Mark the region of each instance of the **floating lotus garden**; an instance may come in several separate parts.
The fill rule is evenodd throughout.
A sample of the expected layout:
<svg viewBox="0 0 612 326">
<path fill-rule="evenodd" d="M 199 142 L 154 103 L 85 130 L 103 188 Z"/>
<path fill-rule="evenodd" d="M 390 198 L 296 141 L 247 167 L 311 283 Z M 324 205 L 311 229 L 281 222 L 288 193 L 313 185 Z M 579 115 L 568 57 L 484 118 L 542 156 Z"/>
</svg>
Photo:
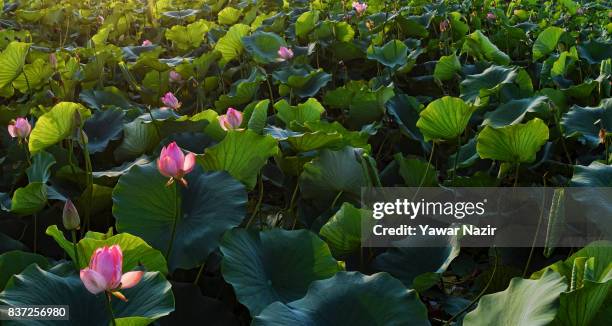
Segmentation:
<svg viewBox="0 0 612 326">
<path fill-rule="evenodd" d="M 0 312 L 7 307 L 68 306 L 67 320 L 29 320 L 32 325 L 517 325 L 611 325 L 612 315 L 612 242 L 603 240 L 577 247 L 548 245 L 520 248 L 464 247 L 457 237 L 433 247 L 413 246 L 382 248 L 362 247 L 362 227 L 368 212 L 361 199 L 364 187 L 612 187 L 612 3 L 603 0 L 495 1 L 423 1 L 180 0 L 4 1 L 0 18 Z M 600 239 L 612 238 L 612 197 L 580 197 L 585 206 L 597 203 L 604 209 L 584 216 L 601 229 Z M 25 322 L 14 318 L 0 322 L 10 326 Z"/>
</svg>

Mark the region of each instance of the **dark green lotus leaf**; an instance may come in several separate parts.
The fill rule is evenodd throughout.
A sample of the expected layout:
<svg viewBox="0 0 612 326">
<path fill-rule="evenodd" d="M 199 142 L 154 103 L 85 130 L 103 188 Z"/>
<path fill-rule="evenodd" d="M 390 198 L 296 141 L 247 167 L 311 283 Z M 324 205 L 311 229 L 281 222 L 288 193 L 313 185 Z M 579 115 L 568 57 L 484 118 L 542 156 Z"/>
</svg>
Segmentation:
<svg viewBox="0 0 612 326">
<path fill-rule="evenodd" d="M 600 142 L 599 135 L 600 128 L 607 130 L 612 130 L 612 99 L 605 99 L 596 107 L 581 107 L 577 105 L 572 106 L 568 112 L 563 115 L 561 122 L 564 129 L 564 133 L 565 137 L 577 137 L 584 143 L 593 148 L 598 146 Z"/>
<path fill-rule="evenodd" d="M 37 254 L 15 250 L 4 253 L 0 255 L 0 292 L 2 291 L 9 280 L 11 276 L 19 274 L 28 266 L 35 263 L 45 269 L 49 264 L 47 258 Z"/>
<path fill-rule="evenodd" d="M 433 141 L 448 140 L 454 140 L 464 132 L 472 114 L 476 110 L 473 106 L 466 104 L 462 99 L 448 96 L 446 96 L 435 100 L 428 104 L 426 108 L 420 112 L 420 117 L 416 124 L 421 131 L 426 141 L 433 140 Z"/>
<path fill-rule="evenodd" d="M 514 163 L 531 162 L 535 161 L 536 154 L 549 137 L 549 127 L 541 120 L 536 118 L 524 124 L 519 124 L 498 128 L 487 126 L 479 133 L 477 140 L 477 149 L 478 153 L 481 158 L 497 160 L 510 163 Z"/>
<path fill-rule="evenodd" d="M 488 37 L 483 34 L 479 29 L 466 37 L 461 51 L 470 55 L 480 60 L 487 60 L 495 63 L 499 65 L 508 65 L 511 60 L 509 56 L 497 48 L 497 46 L 490 41 Z"/>
<path fill-rule="evenodd" d="M 307 97 L 311 97 L 318 93 L 320 89 L 326 85 L 331 79 L 331 75 L 326 73 L 323 69 L 317 69 L 301 75 L 292 75 L 287 78 L 286 85 L 292 90 L 293 94 L 303 98 Z"/>
<path fill-rule="evenodd" d="M 120 245 L 124 256 L 123 265 L 125 270 L 131 270 L 141 265 L 145 267 L 147 271 L 158 271 L 164 274 L 168 272 L 166 261 L 161 252 L 153 248 L 142 239 L 128 233 L 121 233 L 114 236 L 96 232 L 90 231 L 77 243 L 77 251 L 79 258 L 79 267 L 83 268 L 89 265 L 91 256 L 96 249 L 105 246 Z M 66 239 L 63 232 L 55 225 L 47 227 L 46 234 L 52 237 L 73 261 L 76 262 L 76 258 L 73 244 L 70 240 Z"/>
<path fill-rule="evenodd" d="M 327 92 L 324 97 L 324 103 L 333 108 L 348 110 L 348 118 L 347 123 L 349 127 L 356 129 L 360 128 L 364 125 L 380 120 L 384 113 L 385 109 L 385 105 L 394 95 L 394 90 L 393 86 L 383 87 L 376 89 L 371 89 L 369 85 L 362 81 L 351 81 L 345 85 L 334 90 Z"/>
<path fill-rule="evenodd" d="M 572 85 L 566 88 L 562 89 L 565 95 L 571 97 L 579 99 L 584 99 L 589 98 L 592 93 L 596 90 L 599 84 L 596 80 L 589 79 L 584 82 L 580 84 L 576 85 Z"/>
<path fill-rule="evenodd" d="M 378 273 L 368 277 L 358 272 L 338 272 L 334 277 L 324 280 L 313 282 L 304 298 L 287 304 L 276 302 L 270 305 L 254 318 L 253 325 L 270 325 L 279 326 L 302 325 L 315 325 L 324 326 L 347 325 L 363 326 L 376 325 L 398 325 L 421 326 L 429 325 L 426 308 L 420 300 L 414 290 L 408 290 L 397 280 L 385 273 Z"/>
<path fill-rule="evenodd" d="M 367 54 L 367 58 L 378 62 L 383 65 L 393 69 L 402 66 L 407 62 L 408 48 L 404 43 L 398 40 L 391 40 L 384 45 L 380 47 L 376 46 L 372 46 L 368 49 Z"/>
<path fill-rule="evenodd" d="M 376 270 L 387 272 L 401 281 L 408 288 L 413 288 L 420 292 L 425 291 L 438 282 L 452 261 L 459 255 L 460 248 L 457 237 L 435 238 L 436 240 L 422 236 L 424 237 L 411 237 L 402 242 L 402 247 L 394 248 L 390 248 L 385 252 L 375 258 L 373 265 Z"/>
<path fill-rule="evenodd" d="M 42 270 L 38 265 L 31 265 L 20 274 L 12 278 L 8 283 L 4 292 L 0 293 L 0 302 L 9 305 L 68 305 L 70 314 L 70 324 L 87 325 L 110 325 L 110 320 L 105 305 L 106 295 L 94 295 L 87 291 L 79 277 L 76 273 L 62 276 Z M 168 314 L 174 310 L 174 298 L 172 294 L 170 283 L 159 273 L 147 272 L 143 277 L 139 284 L 132 288 L 121 291 L 129 301 L 125 302 L 117 299 L 112 299 L 112 307 L 117 325 L 144 326 Z M 57 325 L 57 321 L 30 321 L 29 325 Z M 19 325 L 21 322 L 4 322 L 8 325 Z"/>
<path fill-rule="evenodd" d="M 433 187 L 438 186 L 438 173 L 434 166 L 420 159 L 408 159 L 403 157 L 401 153 L 398 153 L 393 157 L 398 164 L 398 170 L 400 175 L 404 181 L 405 185 L 409 187 L 419 187 L 423 186 L 428 187 Z"/>
<path fill-rule="evenodd" d="M 590 64 L 600 64 L 604 60 L 612 58 L 612 42 L 603 42 L 596 40 L 590 40 L 576 46 L 581 58 L 586 60 Z"/>
<path fill-rule="evenodd" d="M 481 74 L 469 75 L 460 83 L 461 97 L 468 102 L 472 102 L 479 106 L 487 104 L 489 96 L 498 92 L 502 85 L 512 83 L 518 75 L 516 69 L 497 66 L 491 66 L 483 71 Z"/>
<path fill-rule="evenodd" d="M 453 171 L 456 160 L 456 165 L 457 169 L 467 168 L 471 166 L 480 158 L 477 152 L 476 148 L 477 144 L 476 137 L 473 137 L 466 143 L 461 146 L 458 152 L 456 152 L 450 156 L 447 162 L 448 167 L 447 171 Z M 455 155 L 459 155 L 458 159 Z"/>
<path fill-rule="evenodd" d="M 48 192 L 47 185 L 41 182 L 31 182 L 27 186 L 16 189 L 11 200 L 11 212 L 20 215 L 31 215 L 43 209 L 47 203 L 47 198 Z"/>
<path fill-rule="evenodd" d="M 342 145 L 343 136 L 338 133 L 326 133 L 317 131 L 313 133 L 304 133 L 299 135 L 295 135 L 287 138 L 287 141 L 293 150 L 297 152 L 307 152 L 318 149 L 328 148 L 332 149 Z"/>
<path fill-rule="evenodd" d="M 29 250 L 28 249 L 24 244 L 19 241 L 12 238 L 1 232 L 0 233 L 0 253 L 3 253 L 15 250 L 25 251 Z M 2 197 L 0 193 L 0 198 Z M 4 207 L 1 208 L 4 210 Z M 2 205 L 0 204 L 0 206 L 4 206 Z"/>
<path fill-rule="evenodd" d="M 408 16 L 404 15 L 398 15 L 396 19 L 397 24 L 401 26 L 401 30 L 405 31 L 408 36 L 416 37 L 421 38 L 427 37 L 429 33 L 428 28 L 432 17 L 430 12 L 422 15 L 412 15 Z M 384 5 L 380 12 L 383 18 L 387 16 L 382 12 L 384 9 Z M 377 26 L 382 26 L 383 21 L 381 24 L 377 24 Z"/>
<path fill-rule="evenodd" d="M 160 325 L 187 325 L 192 324 L 195 316 L 204 316 L 207 325 L 222 326 L 239 326 L 238 316 L 234 314 L 232 307 L 230 303 L 208 296 L 203 295 L 199 286 L 192 283 L 172 281 L 172 290 L 174 295 L 176 308 L 174 312 L 160 320 Z"/>
<path fill-rule="evenodd" d="M 561 37 L 566 31 L 560 27 L 550 26 L 540 33 L 537 38 L 532 48 L 533 58 L 534 61 L 539 59 L 552 52 L 556 47 L 558 42 Z"/>
<path fill-rule="evenodd" d="M 247 307 L 253 316 L 257 315 L 268 305 L 277 301 L 287 303 L 301 298 L 305 295 L 309 285 L 314 281 L 331 277 L 340 270 L 340 265 L 332 256 L 327 244 L 310 231 L 306 230 L 289 231 L 280 229 L 276 229 L 260 232 L 254 230 L 234 229 L 226 233 L 221 243 L 221 251 L 223 255 L 222 271 L 224 279 L 233 286 L 239 301 Z"/>
<path fill-rule="evenodd" d="M 227 171 L 231 176 L 245 184 L 248 189 L 253 189 L 257 180 L 257 175 L 261 169 L 267 162 L 270 157 L 278 154 L 278 146 L 277 142 L 273 137 L 260 135 L 250 130 L 243 131 L 234 131 L 228 132 L 226 136 L 222 141 L 215 145 L 206 149 L 202 156 L 198 156 L 198 162 L 208 171 Z"/>
<path fill-rule="evenodd" d="M 463 321 L 463 325 L 469 326 L 474 325 L 525 325 L 542 326 L 547 325 L 554 319 L 557 312 L 559 297 L 567 288 L 565 278 L 553 271 L 548 271 L 538 280 L 521 279 L 517 277 L 512 279 L 507 289 L 501 292 L 483 296 L 480 300 L 476 309 L 467 314 Z"/>
<path fill-rule="evenodd" d="M 434 77 L 442 81 L 452 79 L 455 75 L 461 71 L 461 64 L 458 58 L 455 54 L 452 54 L 448 56 L 442 56 L 436 64 L 434 72 Z"/>
<path fill-rule="evenodd" d="M 112 182 L 121 176 L 125 174 L 135 165 L 145 165 L 151 162 L 151 160 L 145 156 L 142 156 L 131 162 L 126 162 L 119 166 L 103 171 L 93 171 L 92 173 L 93 177 L 97 182 L 101 180 L 109 180 L 109 182 L 113 184 L 116 182 Z M 106 181 L 102 181 L 102 182 L 106 184 Z"/>
<path fill-rule="evenodd" d="M 349 203 L 343 203 L 339 210 L 323 225 L 319 232 L 320 236 L 327 242 L 334 256 L 338 257 L 349 254 L 358 250 L 361 246 L 361 235 L 362 219 L 370 217 L 372 213 L 364 209 L 359 209 Z"/>
<path fill-rule="evenodd" d="M 319 157 L 304 165 L 304 170 L 299 179 L 299 183 L 302 196 L 307 199 L 316 200 L 316 203 L 321 206 L 329 206 L 337 195 L 341 199 L 345 199 L 354 202 L 358 202 L 361 194 L 361 187 L 366 185 L 366 182 L 361 165 L 357 160 L 356 148 L 346 147 L 340 151 L 322 150 Z"/>
<path fill-rule="evenodd" d="M 242 41 L 246 50 L 254 56 L 255 61 L 262 63 L 270 63 L 275 62 L 279 58 L 278 51 L 281 46 L 286 46 L 286 42 L 281 37 L 274 33 L 258 31 L 251 35 L 243 38 Z"/>
<path fill-rule="evenodd" d="M 294 121 L 299 124 L 303 124 L 307 122 L 318 121 L 321 119 L 321 115 L 325 112 L 325 109 L 316 98 L 310 98 L 303 103 L 300 103 L 296 106 L 292 106 L 284 99 L 279 101 L 274 104 L 274 108 L 277 112 L 276 116 L 288 126 Z"/>
<path fill-rule="evenodd" d="M 37 182 L 46 183 L 50 177 L 50 170 L 52 166 L 56 163 L 54 156 L 45 151 L 41 151 L 36 154 L 32 156 L 31 161 L 32 161 L 31 166 L 27 168 L 28 182 Z"/>
<path fill-rule="evenodd" d="M 598 162 L 593 162 L 588 166 L 582 166 L 578 165 L 574 167 L 574 174 L 570 183 L 574 186 L 581 187 L 612 187 L 612 166 L 606 165 L 602 163 Z"/>
<path fill-rule="evenodd" d="M 83 128 L 88 138 L 87 146 L 90 153 L 95 153 L 104 151 L 104 150 L 110 141 L 118 139 L 123 129 L 123 119 L 125 116 L 125 112 L 117 108 L 95 112 L 91 118 L 86 121 Z"/>
<path fill-rule="evenodd" d="M 47 112 L 40 117 L 32 130 L 28 144 L 30 152 L 33 154 L 50 146 L 68 137 L 72 136 L 74 130 L 78 127 L 91 115 L 90 111 L 80 104 L 71 102 L 60 102 L 54 106 L 51 110 Z M 76 115 L 80 115 L 79 119 L 75 119 Z"/>
<path fill-rule="evenodd" d="M 82 91 L 79 95 L 79 100 L 87 105 L 87 107 L 98 110 L 102 110 L 108 106 L 113 106 L 118 107 L 124 109 L 129 109 L 132 105 L 117 88 L 110 88 L 107 90 L 97 90 L 91 89 Z"/>
<path fill-rule="evenodd" d="M 230 107 L 240 107 L 251 102 L 258 91 L 261 83 L 266 77 L 260 74 L 258 70 L 253 69 L 248 78 L 241 79 L 233 83 L 229 93 L 221 95 L 218 100 L 215 101 L 215 106 L 218 110 L 223 111 Z"/>
<path fill-rule="evenodd" d="M 346 129 L 343 125 L 336 121 L 331 123 L 321 120 L 323 121 L 311 122 L 306 122 L 304 127 L 309 131 L 314 132 L 320 131 L 328 134 L 339 133 L 342 137 L 342 143 L 333 147 L 340 149 L 346 146 L 349 146 L 357 148 L 361 148 L 368 152 L 370 151 L 370 144 L 368 144 L 368 139 L 370 135 L 367 131 L 351 131 Z"/>
<path fill-rule="evenodd" d="M 128 232 L 142 238 L 155 248 L 165 253 L 168 251 L 176 215 L 176 232 L 172 249 L 168 259 L 170 271 L 180 268 L 188 269 L 193 268 L 204 262 L 208 255 L 216 248 L 223 233 L 241 223 L 246 213 L 246 192 L 243 185 L 224 172 L 210 172 L 202 173 L 198 168 L 187 175 L 188 187 L 182 187 L 177 184 L 170 187 L 165 186 L 167 179 L 158 172 L 155 163 L 142 166 L 135 166 L 126 174 L 121 177 L 113 192 L 113 214 L 117 221 L 117 229 L 121 232 Z"/>
<path fill-rule="evenodd" d="M 421 105 L 418 100 L 414 97 L 403 94 L 398 94 L 389 100 L 386 105 L 388 114 L 399 126 L 401 133 L 410 138 L 419 141 L 424 149 L 428 152 L 431 146 L 430 143 L 425 141 L 420 129 L 415 125 L 420 117 L 419 112 L 422 110 Z"/>
<path fill-rule="evenodd" d="M 527 114 L 534 113 L 541 115 L 545 114 L 548 109 L 547 100 L 549 99 L 545 96 L 537 96 L 535 97 L 513 100 L 512 100 L 501 105 L 493 111 L 487 113 L 483 122 L 482 125 L 488 125 L 492 127 L 502 127 L 521 123 Z"/>
<path fill-rule="evenodd" d="M 612 225 L 610 225 L 608 218 L 612 212 L 612 204 L 609 199 L 609 193 L 598 189 L 597 187 L 612 187 L 612 166 L 595 161 L 588 166 L 574 165 L 574 172 L 570 184 L 574 187 L 585 187 L 582 191 L 573 193 L 574 199 L 582 203 L 584 208 L 583 213 L 600 228 L 601 231 L 609 236 L 612 236 Z"/>
</svg>

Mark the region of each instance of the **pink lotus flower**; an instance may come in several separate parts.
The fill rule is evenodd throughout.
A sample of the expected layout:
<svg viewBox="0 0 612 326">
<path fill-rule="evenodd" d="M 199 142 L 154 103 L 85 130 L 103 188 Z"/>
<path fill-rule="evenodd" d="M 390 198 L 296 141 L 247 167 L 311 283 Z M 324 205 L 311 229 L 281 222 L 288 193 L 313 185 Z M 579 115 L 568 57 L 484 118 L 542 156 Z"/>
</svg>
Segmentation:
<svg viewBox="0 0 612 326">
<path fill-rule="evenodd" d="M 352 3 L 352 7 L 356 12 L 358 16 L 361 16 L 367 9 L 367 4 L 355 1 L 355 2 Z"/>
<path fill-rule="evenodd" d="M 242 112 L 238 111 L 233 108 L 229 108 L 225 114 L 218 117 L 220 125 L 225 131 L 232 130 L 237 130 L 240 126 L 242 124 L 243 116 Z"/>
<path fill-rule="evenodd" d="M 154 44 L 149 40 L 147 39 L 143 41 L 141 46 L 151 46 Z"/>
<path fill-rule="evenodd" d="M 496 19 L 496 15 L 491 12 L 488 12 L 486 18 L 489 20 L 494 20 Z"/>
<path fill-rule="evenodd" d="M 293 51 L 289 48 L 287 47 L 281 46 L 278 51 L 279 58 L 283 61 L 286 61 L 292 59 L 294 55 Z"/>
<path fill-rule="evenodd" d="M 439 25 L 440 32 L 445 32 L 449 27 L 449 21 L 445 19 L 446 20 L 441 21 Z"/>
<path fill-rule="evenodd" d="M 173 70 L 169 72 L 169 81 L 172 82 L 180 82 L 182 80 L 182 76 L 177 72 Z"/>
<path fill-rule="evenodd" d="M 162 102 L 165 106 L 161 109 L 166 109 L 170 108 L 171 109 L 178 110 L 181 106 L 181 102 L 179 102 L 172 92 L 167 92 L 161 99 Z"/>
<path fill-rule="evenodd" d="M 191 172 L 194 168 L 196 159 L 194 153 L 188 153 L 186 156 L 175 142 L 171 142 L 168 146 L 163 147 L 161 151 L 160 156 L 157 162 L 157 166 L 160 173 L 164 176 L 170 178 L 166 185 L 169 186 L 176 180 L 185 186 L 187 186 L 187 182 L 184 178 L 185 175 Z"/>
<path fill-rule="evenodd" d="M 122 274 L 122 267 L 123 255 L 121 249 L 117 244 L 110 247 L 106 246 L 96 249 L 92 256 L 88 267 L 80 270 L 80 277 L 87 290 L 93 294 L 98 294 L 102 292 L 106 292 L 112 294 L 122 300 L 127 301 L 124 295 L 119 292 L 119 290 L 133 287 L 139 283 L 144 275 L 144 271 L 132 271 Z"/>
<path fill-rule="evenodd" d="M 31 127 L 30 123 L 26 119 L 22 117 L 18 117 L 17 119 L 11 122 L 12 123 L 8 125 L 8 131 L 11 137 L 15 138 L 19 138 L 20 141 L 26 139 L 29 135 L 31 131 Z"/>
<path fill-rule="evenodd" d="M 98 17 L 97 15 L 97 20 L 98 24 L 102 25 L 105 21 L 105 18 L 103 16 L 99 15 Z"/>
</svg>

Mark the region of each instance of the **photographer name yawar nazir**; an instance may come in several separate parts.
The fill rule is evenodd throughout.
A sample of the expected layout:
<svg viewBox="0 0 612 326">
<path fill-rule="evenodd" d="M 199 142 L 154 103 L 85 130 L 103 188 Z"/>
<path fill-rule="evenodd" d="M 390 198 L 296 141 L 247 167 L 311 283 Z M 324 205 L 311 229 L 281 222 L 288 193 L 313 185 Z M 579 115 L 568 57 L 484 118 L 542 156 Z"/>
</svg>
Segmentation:
<svg viewBox="0 0 612 326">
<path fill-rule="evenodd" d="M 418 225 L 418 227 L 410 225 L 403 225 L 396 227 L 385 227 L 381 225 L 375 225 L 373 228 L 373 234 L 379 236 L 406 236 L 417 235 L 417 231 L 421 235 L 434 236 L 457 235 L 480 236 L 494 236 L 497 229 L 488 225 L 485 227 L 479 227 L 472 225 L 466 225 L 450 227 L 431 227 L 428 225 Z"/>
</svg>

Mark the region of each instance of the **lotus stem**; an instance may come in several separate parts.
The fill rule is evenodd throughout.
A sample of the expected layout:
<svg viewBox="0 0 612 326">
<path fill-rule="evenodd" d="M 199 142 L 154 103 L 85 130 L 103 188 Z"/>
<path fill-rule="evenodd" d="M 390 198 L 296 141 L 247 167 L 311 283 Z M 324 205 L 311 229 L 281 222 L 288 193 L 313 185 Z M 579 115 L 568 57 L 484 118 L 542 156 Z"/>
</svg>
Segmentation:
<svg viewBox="0 0 612 326">
<path fill-rule="evenodd" d="M 114 314 L 112 309 L 111 300 L 111 294 L 108 292 L 106 292 L 107 298 L 107 300 L 105 300 L 105 304 L 107 308 L 107 312 L 108 311 L 112 326 L 116 326 L 116 322 Z"/>
<path fill-rule="evenodd" d="M 86 167 L 87 179 L 87 184 L 86 193 L 87 203 L 85 206 L 85 223 L 84 232 L 89 230 L 90 225 L 91 203 L 93 199 L 93 182 L 92 165 L 89 151 L 87 147 L 86 136 L 82 128 L 81 129 L 81 140 L 84 158 Z"/>
<path fill-rule="evenodd" d="M 258 192 L 259 192 L 258 196 L 258 200 L 253 212 L 252 213 L 247 223 L 245 228 L 249 229 L 248 228 L 256 215 L 259 211 L 260 207 L 262 203 L 264 191 L 263 182 L 261 173 L 259 173 L 258 178 Z"/>
<path fill-rule="evenodd" d="M 77 247 L 77 240 L 76 231 L 74 228 L 71 232 L 73 247 L 75 258 L 76 265 L 76 269 L 79 270 L 81 265 L 80 266 L 80 261 L 78 252 Z"/>
</svg>

